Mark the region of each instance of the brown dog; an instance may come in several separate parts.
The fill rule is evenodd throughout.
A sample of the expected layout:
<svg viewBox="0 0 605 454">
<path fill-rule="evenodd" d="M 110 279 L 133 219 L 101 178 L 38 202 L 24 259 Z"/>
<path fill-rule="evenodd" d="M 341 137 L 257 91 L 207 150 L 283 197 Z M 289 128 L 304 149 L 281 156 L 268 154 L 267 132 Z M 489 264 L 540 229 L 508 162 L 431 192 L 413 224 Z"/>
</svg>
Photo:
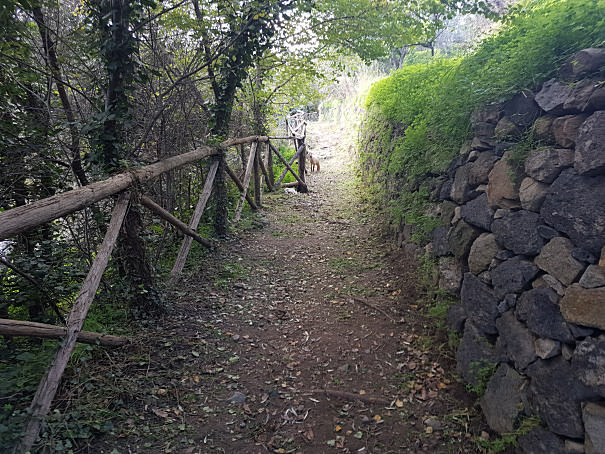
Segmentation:
<svg viewBox="0 0 605 454">
<path fill-rule="evenodd" d="M 319 172 L 320 170 L 320 164 L 319 160 L 309 153 L 307 156 L 308 156 L 310 163 L 310 170 L 311 172 L 315 171 Z"/>
</svg>

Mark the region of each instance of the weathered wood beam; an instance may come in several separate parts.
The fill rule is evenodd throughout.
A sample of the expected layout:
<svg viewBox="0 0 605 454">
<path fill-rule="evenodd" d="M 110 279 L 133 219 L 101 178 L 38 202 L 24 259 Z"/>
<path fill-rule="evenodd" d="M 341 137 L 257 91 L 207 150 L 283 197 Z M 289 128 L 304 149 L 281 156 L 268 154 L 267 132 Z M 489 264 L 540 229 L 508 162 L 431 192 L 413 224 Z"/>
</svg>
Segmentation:
<svg viewBox="0 0 605 454">
<path fill-rule="evenodd" d="M 268 142 L 264 145 L 266 146 L 265 159 L 265 165 L 268 176 L 267 180 L 271 182 L 273 189 L 275 189 L 275 179 L 273 165 L 273 154 L 271 153 L 270 142 Z"/>
<path fill-rule="evenodd" d="M 249 186 L 256 155 L 257 143 L 253 141 L 251 148 L 248 162 L 244 178 L 243 189 L 237 204 L 233 220 L 234 222 L 238 222 L 240 218 L 243 207 L 243 202 L 247 195 L 247 191 Z"/>
<path fill-rule="evenodd" d="M 227 140 L 221 143 L 221 146 L 225 147 L 229 147 L 241 144 L 244 144 L 256 142 L 268 142 L 270 137 L 264 136 L 251 136 L 247 137 Z"/>
<path fill-rule="evenodd" d="M 264 160 L 259 158 L 259 163 L 261 171 L 265 179 L 266 184 L 268 188 L 269 192 L 271 192 L 275 189 L 273 187 L 273 183 L 271 180 L 267 171 L 267 169 Z M 270 150 L 268 146 L 266 152 L 268 156 L 270 154 Z M 262 181 L 261 184 L 262 186 Z"/>
<path fill-rule="evenodd" d="M 4 319 L 0 319 L 0 335 L 9 336 L 38 337 L 42 338 L 59 339 L 66 336 L 67 331 L 66 327 L 27 321 Z M 121 346 L 130 343 L 130 338 L 85 331 L 80 331 L 77 335 L 77 342 L 81 343 L 114 347 Z"/>
<path fill-rule="evenodd" d="M 293 136 L 286 136 L 282 137 L 274 136 L 268 136 L 269 140 L 292 140 L 296 138 Z"/>
<path fill-rule="evenodd" d="M 196 230 L 212 191 L 214 179 L 216 175 L 219 162 L 217 159 L 211 166 L 207 175 L 203 190 L 190 221 L 189 226 L 192 230 Z M 193 241 L 192 237 L 186 236 L 184 239 L 176 260 L 171 271 L 171 277 L 169 280 L 170 283 L 175 283 L 182 271 L 186 262 L 187 257 Z"/>
<path fill-rule="evenodd" d="M 123 193 L 119 198 L 113 211 L 110 223 L 103 241 L 95 257 L 94 261 L 84 282 L 70 314 L 63 343 L 41 381 L 29 409 L 31 417 L 25 430 L 25 435 L 18 449 L 23 454 L 30 451 L 38 435 L 41 424 L 49 410 L 58 388 L 62 376 L 78 338 L 88 311 L 96 294 L 101 278 L 106 267 L 115 244 L 129 205 L 130 193 Z"/>
<path fill-rule="evenodd" d="M 139 201 L 143 205 L 174 226 L 183 233 L 191 237 L 199 243 L 206 247 L 211 248 L 213 247 L 213 243 L 209 240 L 200 236 L 188 226 L 159 205 L 154 202 L 153 200 L 146 196 L 140 196 Z"/>
<path fill-rule="evenodd" d="M 305 193 L 309 191 L 305 181 L 306 165 L 306 147 L 304 138 L 302 139 L 296 139 L 295 142 L 298 146 L 298 148 L 303 148 L 299 155 L 298 164 L 298 168 L 300 179 L 306 184 L 297 186 L 298 193 L 299 192 Z"/>
<path fill-rule="evenodd" d="M 254 195 L 254 199 L 256 204 L 260 207 L 262 207 L 262 193 L 261 189 L 262 189 L 260 164 L 259 161 L 261 161 L 260 156 L 260 151 L 259 146 L 260 145 L 256 144 L 257 152 L 256 150 L 253 166 Z"/>
<path fill-rule="evenodd" d="M 195 161 L 217 154 L 216 147 L 202 146 L 194 151 L 170 158 L 142 168 L 119 174 L 106 180 L 98 182 L 31 203 L 27 205 L 11 209 L 0 213 L 0 240 L 14 236 L 21 232 L 61 217 L 87 207 L 100 200 L 124 190 L 136 182 L 144 183 L 155 178 L 164 172 L 178 168 Z"/>
<path fill-rule="evenodd" d="M 225 162 L 225 168 L 227 172 L 230 177 L 234 182 L 240 191 L 240 192 L 244 192 L 244 187 L 242 183 L 238 177 L 229 166 Z M 246 200 L 249 204 L 253 210 L 258 210 L 258 207 L 252 198 L 246 193 Z"/>
</svg>

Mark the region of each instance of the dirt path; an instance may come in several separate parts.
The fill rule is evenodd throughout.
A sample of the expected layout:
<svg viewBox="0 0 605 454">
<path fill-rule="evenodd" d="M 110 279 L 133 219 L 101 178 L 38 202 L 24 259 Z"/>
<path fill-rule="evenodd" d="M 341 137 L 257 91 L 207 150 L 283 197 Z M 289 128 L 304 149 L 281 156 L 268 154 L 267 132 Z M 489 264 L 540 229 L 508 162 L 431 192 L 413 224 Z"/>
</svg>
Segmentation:
<svg viewBox="0 0 605 454">
<path fill-rule="evenodd" d="M 174 310 L 156 326 L 143 327 L 135 345 L 109 359 L 105 372 L 112 375 L 112 392 L 103 393 L 113 416 L 113 432 L 96 439 L 87 451 L 110 453 L 399 453 L 478 452 L 469 431 L 472 402 L 452 375 L 453 361 L 442 331 L 436 329 L 437 320 L 427 317 L 418 303 L 414 260 L 383 245 L 378 222 L 362 201 L 345 152 L 341 149 L 337 132 L 321 124 L 309 126 L 313 151 L 321 160 L 321 172 L 308 175 L 310 194 L 293 194 L 283 190 L 266 196 L 264 212 L 253 220 L 250 228 L 203 260 L 198 273 L 185 279 L 174 293 Z M 312 136 L 321 132 L 321 142 Z"/>
</svg>

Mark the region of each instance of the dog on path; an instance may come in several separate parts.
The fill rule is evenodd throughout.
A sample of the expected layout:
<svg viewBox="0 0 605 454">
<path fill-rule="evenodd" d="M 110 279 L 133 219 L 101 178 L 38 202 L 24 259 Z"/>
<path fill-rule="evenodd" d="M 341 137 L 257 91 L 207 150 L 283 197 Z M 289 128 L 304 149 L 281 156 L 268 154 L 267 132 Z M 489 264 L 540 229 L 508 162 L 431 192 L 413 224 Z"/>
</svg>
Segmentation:
<svg viewBox="0 0 605 454">
<path fill-rule="evenodd" d="M 310 153 L 308 153 L 307 156 L 309 160 L 310 164 L 310 170 L 311 172 L 315 171 L 319 172 L 320 170 L 320 163 L 319 159 L 315 157 Z"/>
</svg>

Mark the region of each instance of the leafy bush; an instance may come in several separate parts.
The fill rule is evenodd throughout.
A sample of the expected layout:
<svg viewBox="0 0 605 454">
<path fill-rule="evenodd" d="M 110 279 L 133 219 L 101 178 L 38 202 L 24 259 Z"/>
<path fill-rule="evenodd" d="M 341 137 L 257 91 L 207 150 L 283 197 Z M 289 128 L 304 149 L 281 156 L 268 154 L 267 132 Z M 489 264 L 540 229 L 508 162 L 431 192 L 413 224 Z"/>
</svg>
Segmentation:
<svg viewBox="0 0 605 454">
<path fill-rule="evenodd" d="M 483 41 L 473 53 L 463 58 L 437 59 L 428 64 L 406 66 L 389 77 L 374 84 L 367 97 L 366 104 L 367 113 L 360 133 L 360 160 L 365 179 L 380 196 L 382 203 L 390 208 L 394 221 L 416 225 L 416 241 L 426 241 L 428 233 L 437 220 L 427 212 L 449 161 L 455 157 L 470 132 L 469 117 L 473 110 L 484 104 L 504 101 L 522 90 L 535 90 L 545 81 L 554 76 L 561 65 L 569 56 L 583 48 L 605 46 L 605 0 L 579 0 L 572 2 L 562 2 L 555 0 L 526 0 L 517 4 L 502 21 L 500 30 Z"/>
</svg>

